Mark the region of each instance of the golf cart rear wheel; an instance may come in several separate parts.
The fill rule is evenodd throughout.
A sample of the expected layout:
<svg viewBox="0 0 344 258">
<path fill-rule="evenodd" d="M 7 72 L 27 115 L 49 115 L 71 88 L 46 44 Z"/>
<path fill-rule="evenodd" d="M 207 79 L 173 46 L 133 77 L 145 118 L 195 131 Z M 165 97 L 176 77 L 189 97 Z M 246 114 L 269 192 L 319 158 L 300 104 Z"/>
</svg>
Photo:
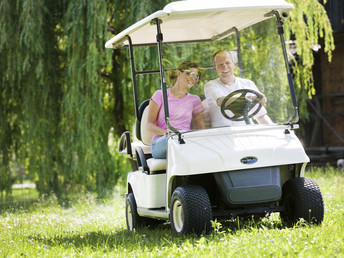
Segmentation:
<svg viewBox="0 0 344 258">
<path fill-rule="evenodd" d="M 287 181 L 283 187 L 283 203 L 285 210 L 280 214 L 282 220 L 287 226 L 291 226 L 297 223 L 300 219 L 304 219 L 307 223 L 319 224 L 323 221 L 324 215 L 324 205 L 322 195 L 320 189 L 317 184 L 313 179 L 300 177 L 301 178 L 294 178 Z"/>
<path fill-rule="evenodd" d="M 138 215 L 137 210 L 137 205 L 133 193 L 131 193 L 127 195 L 126 202 L 126 221 L 127 227 L 129 231 L 133 231 L 143 226 L 144 226 L 144 219 Z"/>
<path fill-rule="evenodd" d="M 188 186 L 181 186 L 176 188 L 172 196 L 170 208 L 171 211 L 170 216 L 172 231 L 179 235 L 191 233 L 195 233 L 199 235 L 203 233 L 208 233 L 211 228 L 210 220 L 212 219 L 211 204 L 207 193 L 202 187 L 195 185 L 190 185 Z"/>
</svg>

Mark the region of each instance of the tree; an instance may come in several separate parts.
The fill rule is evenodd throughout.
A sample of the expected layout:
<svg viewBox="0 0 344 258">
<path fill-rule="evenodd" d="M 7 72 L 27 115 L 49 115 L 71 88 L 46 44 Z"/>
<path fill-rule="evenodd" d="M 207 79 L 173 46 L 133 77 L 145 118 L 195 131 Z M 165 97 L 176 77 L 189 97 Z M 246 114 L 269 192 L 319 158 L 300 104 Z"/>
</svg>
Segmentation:
<svg viewBox="0 0 344 258">
<path fill-rule="evenodd" d="M 111 127 L 115 128 L 116 137 L 125 128 L 129 127 L 133 120 L 124 110 L 131 107 L 125 101 L 130 89 L 125 58 L 125 54 L 114 51 L 111 57 L 111 51 L 104 49 L 104 43 L 110 36 L 107 32 L 116 33 L 128 26 L 137 18 L 141 18 L 162 7 L 165 2 L 151 4 L 150 1 L 85 1 L 81 0 L 69 1 L 40 1 L 32 0 L 24 1 L 2 0 L 0 4 L 1 15 L 0 19 L 1 29 L 0 50 L 2 57 L 0 63 L 1 86 L 0 105 L 0 147 L 1 172 L 0 191 L 10 193 L 12 180 L 10 172 L 10 162 L 15 160 L 22 164 L 36 183 L 40 194 L 53 192 L 59 197 L 71 190 L 96 190 L 100 195 L 112 189 L 116 182 L 122 165 L 110 153 L 108 146 L 108 137 Z"/>
<path fill-rule="evenodd" d="M 332 56 L 332 52 L 334 49 L 334 42 L 331 24 L 324 7 L 318 0 L 299 1 L 295 0 L 286 0 L 295 6 L 295 8 L 290 14 L 290 18 L 287 19 L 284 25 L 287 39 L 295 45 L 296 49 L 296 56 L 292 58 L 291 62 L 298 99 L 302 117 L 307 119 L 308 115 L 306 107 L 306 102 L 307 98 L 311 98 L 316 93 L 315 91 L 312 71 L 312 67 L 314 63 L 313 48 L 319 44 L 320 38 L 323 38 L 324 46 L 324 50 L 328 55 L 328 60 L 331 61 Z M 323 2 L 326 4 L 327 0 Z"/>
</svg>

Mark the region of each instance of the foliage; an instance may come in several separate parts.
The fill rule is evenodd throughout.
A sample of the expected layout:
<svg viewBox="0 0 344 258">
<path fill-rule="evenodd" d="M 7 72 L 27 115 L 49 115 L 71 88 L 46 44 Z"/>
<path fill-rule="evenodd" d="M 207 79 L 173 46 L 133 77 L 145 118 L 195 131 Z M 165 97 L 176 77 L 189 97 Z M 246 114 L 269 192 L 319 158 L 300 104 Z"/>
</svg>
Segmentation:
<svg viewBox="0 0 344 258">
<path fill-rule="evenodd" d="M 34 180 L 41 194 L 52 192 L 61 197 L 63 189 L 67 194 L 69 188 L 77 188 L 102 191 L 108 187 L 112 187 L 116 179 L 111 157 L 107 145 L 108 123 L 104 122 L 103 86 L 100 82 L 99 70 L 106 64 L 103 48 L 106 29 L 106 4 L 102 1 L 73 1 L 69 3 L 62 1 L 0 1 L 0 11 L 8 15 L 1 16 L 2 33 L 0 50 L 3 54 L 0 70 L 2 80 L 1 85 L 1 136 L 0 141 L 2 150 L 0 154 L 2 161 L 0 191 L 10 192 L 9 167 L 10 161 L 14 159 L 19 161 Z"/>
<path fill-rule="evenodd" d="M 0 1 L 0 12 L 7 15 L 1 15 L 1 28 L 3 36 L 0 40 L 0 50 L 2 54 L 0 71 L 1 75 L 1 136 L 0 141 L 2 150 L 0 154 L 2 161 L 1 172 L 8 173 L 6 177 L 1 176 L 1 181 L 7 188 L 0 187 L 0 191 L 7 190 L 11 186 L 9 179 L 9 163 L 14 158 L 20 160 L 25 167 L 32 172 L 33 177 L 48 184 L 52 183 L 56 169 L 56 159 L 59 154 L 56 137 L 58 124 L 58 112 L 60 97 L 60 88 L 56 83 L 61 74 L 59 68 L 53 66 L 57 63 L 58 55 L 56 40 L 52 34 L 56 26 L 54 19 L 49 18 L 48 11 L 57 7 L 52 3 L 44 5 L 44 2 L 30 1 L 21 2 L 13 1 Z M 58 17 L 58 7 L 55 13 Z"/>
<path fill-rule="evenodd" d="M 324 197 L 326 211 L 323 223 L 318 226 L 301 224 L 292 228 L 283 227 L 277 213 L 267 218 L 256 220 L 213 221 L 214 232 L 199 237 L 192 235 L 178 237 L 172 233 L 169 224 L 163 225 L 155 229 L 143 229 L 133 233 L 127 231 L 125 223 L 125 216 L 123 195 L 117 193 L 111 198 L 98 201 L 91 195 L 83 195 L 67 205 L 59 202 L 52 196 L 48 198 L 41 197 L 39 201 L 30 206 L 13 205 L 11 209 L 1 210 L 0 225 L 1 234 L 0 251 L 0 256 L 9 257 L 25 256 L 32 257 L 69 257 L 74 256 L 85 257 L 202 257 L 341 257 L 344 251 L 344 238 L 342 232 L 344 228 L 344 180 L 343 171 L 328 168 L 324 170 L 313 169 L 305 174 L 317 181 Z"/>
<path fill-rule="evenodd" d="M 320 44 L 323 44 L 324 50 L 328 55 L 328 60 L 331 61 L 334 48 L 334 41 L 332 33 L 332 28 L 324 7 L 318 0 L 296 1 L 298 0 L 286 0 L 295 6 L 295 9 L 290 13 L 290 17 L 285 21 L 284 26 L 286 35 L 286 39 L 291 39 L 290 43 L 296 47 L 296 55 L 291 57 L 291 62 L 299 105 L 300 106 L 301 114 L 304 118 L 308 117 L 306 110 L 306 99 L 315 95 L 315 91 L 312 71 L 312 67 L 314 63 L 313 48 Z M 322 37 L 323 43 L 319 42 Z M 324 1 L 325 4 L 328 1 Z"/>
</svg>

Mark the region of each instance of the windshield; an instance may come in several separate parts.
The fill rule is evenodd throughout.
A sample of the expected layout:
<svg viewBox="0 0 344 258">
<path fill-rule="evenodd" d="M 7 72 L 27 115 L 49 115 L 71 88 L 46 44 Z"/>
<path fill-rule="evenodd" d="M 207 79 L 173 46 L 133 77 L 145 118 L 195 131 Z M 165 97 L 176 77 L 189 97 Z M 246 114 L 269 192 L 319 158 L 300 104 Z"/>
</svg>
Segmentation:
<svg viewBox="0 0 344 258">
<path fill-rule="evenodd" d="M 266 115 L 272 124 L 286 124 L 294 114 L 280 40 L 277 33 L 275 18 L 272 18 L 240 31 L 240 43 L 241 61 L 239 56 L 237 35 L 234 33 L 224 39 L 208 42 L 173 44 L 163 44 L 162 52 L 166 84 L 169 89 L 174 85 L 178 66 L 185 61 L 195 61 L 199 66 L 200 78 L 188 92 L 199 96 L 205 108 L 206 113 L 207 127 L 232 126 L 263 123 L 260 118 Z M 219 50 L 228 50 L 235 65 L 233 69 L 235 85 L 234 89 L 231 83 L 227 84 L 221 80 L 221 71 L 227 72 L 225 68 L 221 70 L 221 59 L 215 72 L 213 54 Z M 137 85 L 149 83 L 149 91 L 145 90 L 144 95 L 150 96 L 161 87 L 158 74 L 139 76 Z M 230 104 L 223 104 L 222 111 L 217 99 L 220 95 L 227 96 L 230 92 L 246 88 L 253 91 L 234 94 Z M 152 53 L 157 53 L 156 47 L 148 47 L 141 53 Z M 154 70 L 158 68 L 158 63 L 153 67 L 136 67 Z M 232 89 L 221 93 L 221 87 Z M 258 110 L 259 106 L 258 101 L 265 105 Z M 254 92 L 265 95 L 256 96 Z M 244 118 L 249 115 L 249 122 Z M 259 98 L 264 98 L 260 102 Z"/>
</svg>

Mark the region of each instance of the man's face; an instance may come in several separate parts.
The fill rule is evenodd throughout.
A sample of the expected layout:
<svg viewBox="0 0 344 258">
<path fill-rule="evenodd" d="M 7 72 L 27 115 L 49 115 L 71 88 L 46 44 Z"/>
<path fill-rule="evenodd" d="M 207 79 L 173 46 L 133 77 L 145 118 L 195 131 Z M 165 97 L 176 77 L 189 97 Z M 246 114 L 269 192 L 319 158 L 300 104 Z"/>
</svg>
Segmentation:
<svg viewBox="0 0 344 258">
<path fill-rule="evenodd" d="M 234 70 L 235 66 L 233 61 L 229 53 L 227 52 L 220 52 L 215 56 L 214 61 L 214 68 L 218 75 L 220 79 L 224 84 L 229 84 L 227 83 L 232 82 L 234 74 Z"/>
</svg>

